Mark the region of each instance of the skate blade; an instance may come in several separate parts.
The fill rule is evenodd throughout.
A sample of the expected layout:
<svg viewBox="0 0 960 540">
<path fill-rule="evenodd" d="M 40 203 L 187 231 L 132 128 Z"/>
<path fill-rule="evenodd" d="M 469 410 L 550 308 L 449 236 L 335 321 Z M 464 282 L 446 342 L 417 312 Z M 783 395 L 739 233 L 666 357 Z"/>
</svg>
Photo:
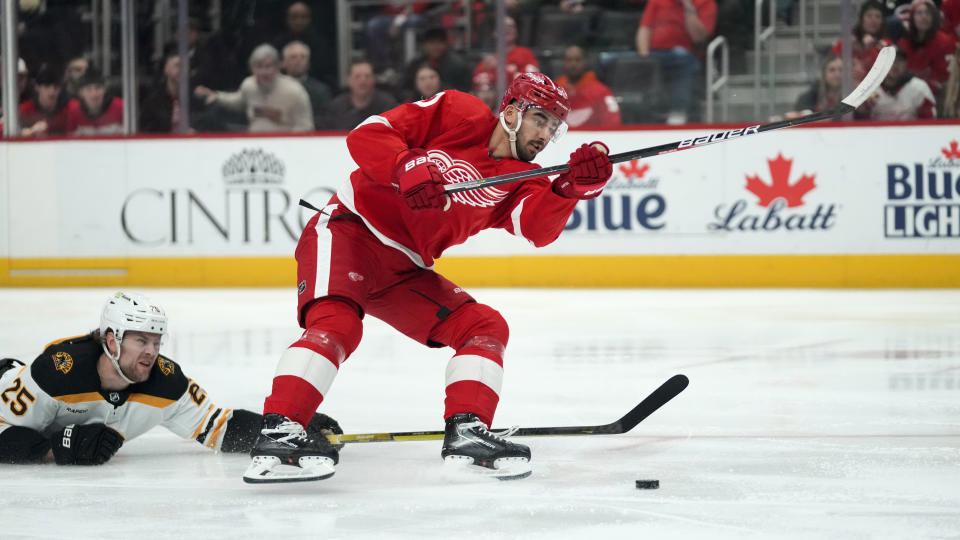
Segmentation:
<svg viewBox="0 0 960 540">
<path fill-rule="evenodd" d="M 517 480 L 525 478 L 532 474 L 532 470 L 528 460 L 521 458 L 501 458 L 494 461 L 493 468 L 477 465 L 472 457 L 464 456 L 446 456 L 444 460 L 444 476 L 449 480 L 468 480 L 480 478 L 494 478 L 500 480 Z"/>
<path fill-rule="evenodd" d="M 302 457 L 299 461 L 299 466 L 283 464 L 278 457 L 271 456 L 255 456 L 243 476 L 244 482 L 254 484 L 294 482 L 314 481 L 326 479 L 332 477 L 335 471 L 333 459 L 319 456 Z"/>
</svg>

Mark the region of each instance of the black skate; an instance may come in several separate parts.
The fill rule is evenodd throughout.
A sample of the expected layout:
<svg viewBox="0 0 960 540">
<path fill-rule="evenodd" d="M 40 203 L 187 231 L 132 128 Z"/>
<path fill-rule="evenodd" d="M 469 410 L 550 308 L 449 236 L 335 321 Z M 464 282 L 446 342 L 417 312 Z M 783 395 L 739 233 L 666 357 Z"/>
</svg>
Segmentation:
<svg viewBox="0 0 960 540">
<path fill-rule="evenodd" d="M 503 438 L 513 432 L 496 433 L 489 431 L 486 425 L 473 413 L 460 413 L 452 416 L 446 420 L 444 443 L 441 454 L 446 468 L 455 475 L 465 472 L 506 480 L 523 479 L 532 473 L 529 463 L 531 454 L 529 447 L 508 441 Z"/>
<path fill-rule="evenodd" d="M 308 436 L 302 425 L 279 414 L 270 413 L 264 416 L 262 430 L 251 452 L 252 460 L 243 477 L 246 483 L 268 483 L 322 480 L 331 477 L 335 471 L 334 467 L 338 461 L 338 452 L 326 438 Z"/>
</svg>

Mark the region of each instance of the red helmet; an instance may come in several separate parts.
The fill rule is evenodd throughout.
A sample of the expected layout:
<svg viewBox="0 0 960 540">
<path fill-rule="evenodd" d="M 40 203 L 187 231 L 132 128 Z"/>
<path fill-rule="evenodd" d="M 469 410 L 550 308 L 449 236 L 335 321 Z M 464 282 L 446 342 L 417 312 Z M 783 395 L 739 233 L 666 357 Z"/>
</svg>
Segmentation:
<svg viewBox="0 0 960 540">
<path fill-rule="evenodd" d="M 510 84 L 503 97 L 499 110 L 501 112 L 516 99 L 518 108 L 523 111 L 530 106 L 538 107 L 556 116 L 559 120 L 564 121 L 570 109 L 568 96 L 564 88 L 557 85 L 546 75 L 536 72 L 521 73 Z"/>
</svg>

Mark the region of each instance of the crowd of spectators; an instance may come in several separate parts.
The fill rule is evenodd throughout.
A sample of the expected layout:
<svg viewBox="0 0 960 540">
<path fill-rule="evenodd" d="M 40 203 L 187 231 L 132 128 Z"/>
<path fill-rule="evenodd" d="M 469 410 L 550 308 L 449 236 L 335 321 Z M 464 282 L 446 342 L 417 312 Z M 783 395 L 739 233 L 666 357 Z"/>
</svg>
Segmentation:
<svg viewBox="0 0 960 540">
<path fill-rule="evenodd" d="M 850 40 L 852 45 L 850 70 L 854 84 L 858 83 L 870 69 L 883 46 L 896 45 L 896 61 L 879 88 L 854 114 L 854 119 L 891 121 L 958 117 L 958 89 L 957 58 L 960 54 L 960 0 L 944 0 L 940 6 L 932 0 L 914 0 L 898 5 L 889 14 L 887 5 L 876 0 L 867 0 L 860 5 Z M 840 94 L 839 84 L 843 73 L 843 39 L 838 39 L 824 63 L 819 79 L 810 89 L 799 96 L 793 111 L 786 113 L 787 117 L 825 110 L 834 105 Z"/>
<path fill-rule="evenodd" d="M 188 131 L 270 131 L 350 130 L 366 118 L 404 102 L 426 99 L 447 88 L 471 92 L 495 110 L 498 104 L 493 6 L 492 0 L 462 0 L 458 2 L 413 2 L 393 0 L 352 10 L 361 30 L 353 36 L 354 58 L 339 79 L 334 3 L 317 0 L 241 0 L 226 5 L 216 32 L 206 19 L 210 5 L 200 0 L 191 13 L 187 44 L 190 101 Z M 504 19 L 507 80 L 524 72 L 545 71 L 570 93 L 572 108 L 568 122 L 573 127 L 604 128 L 628 123 L 659 122 L 676 125 L 702 120 L 704 53 L 706 44 L 718 33 L 728 33 L 733 55 L 743 56 L 751 45 L 739 39 L 742 21 L 751 18 L 754 2 L 746 0 L 507 0 L 508 16 Z M 897 62 L 880 89 L 857 113 L 855 118 L 888 120 L 957 116 L 960 0 L 863 0 L 849 40 L 854 83 L 872 66 L 882 46 L 897 45 Z M 84 30 L 76 3 L 52 0 L 39 4 L 41 13 L 21 11 L 18 75 L 21 135 L 26 137 L 101 135 L 123 133 L 123 104 L 116 75 L 105 78 L 87 55 L 64 56 L 84 48 Z M 179 132 L 183 115 L 180 100 L 181 60 L 176 43 L 167 44 L 159 58 L 149 45 L 150 32 L 141 32 L 138 52 L 138 131 L 153 133 Z M 785 116 L 797 116 L 835 106 L 842 93 L 844 39 L 838 38 L 832 48 L 824 51 L 818 75 Z M 654 70 L 626 89 L 611 66 L 625 59 Z M 579 24 L 607 13 L 625 22 L 627 39 L 597 23 Z M 797 3 L 787 0 L 777 2 L 778 25 L 794 23 Z M 547 22 L 576 24 L 551 32 Z M 137 12 L 147 30 L 152 12 Z M 463 32 L 463 17 L 469 17 L 472 33 Z M 416 38 L 413 55 L 403 47 Z M 561 42 L 543 45 L 557 33 Z"/>
</svg>

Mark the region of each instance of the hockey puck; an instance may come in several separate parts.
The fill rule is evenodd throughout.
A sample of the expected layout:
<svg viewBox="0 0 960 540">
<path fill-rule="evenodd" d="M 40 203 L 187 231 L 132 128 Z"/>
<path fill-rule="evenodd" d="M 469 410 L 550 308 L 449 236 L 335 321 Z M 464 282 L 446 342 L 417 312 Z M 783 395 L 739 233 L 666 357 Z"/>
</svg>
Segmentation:
<svg viewBox="0 0 960 540">
<path fill-rule="evenodd" d="M 659 480 L 636 480 L 636 489 L 659 489 Z"/>
</svg>

